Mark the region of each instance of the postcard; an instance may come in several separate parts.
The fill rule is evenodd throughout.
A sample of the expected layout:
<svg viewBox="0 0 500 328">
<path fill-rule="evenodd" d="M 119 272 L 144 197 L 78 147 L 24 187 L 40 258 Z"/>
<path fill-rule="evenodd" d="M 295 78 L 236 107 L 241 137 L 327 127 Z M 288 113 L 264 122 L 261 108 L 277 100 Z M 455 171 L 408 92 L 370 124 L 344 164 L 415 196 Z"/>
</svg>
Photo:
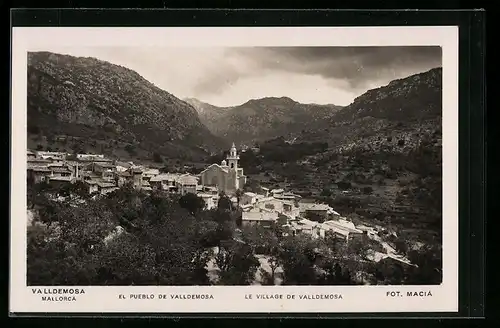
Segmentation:
<svg viewBox="0 0 500 328">
<path fill-rule="evenodd" d="M 325 313 L 458 312 L 458 27 L 393 27 L 162 27 L 152 28 L 14 27 L 12 34 L 12 105 L 10 313 Z"/>
</svg>

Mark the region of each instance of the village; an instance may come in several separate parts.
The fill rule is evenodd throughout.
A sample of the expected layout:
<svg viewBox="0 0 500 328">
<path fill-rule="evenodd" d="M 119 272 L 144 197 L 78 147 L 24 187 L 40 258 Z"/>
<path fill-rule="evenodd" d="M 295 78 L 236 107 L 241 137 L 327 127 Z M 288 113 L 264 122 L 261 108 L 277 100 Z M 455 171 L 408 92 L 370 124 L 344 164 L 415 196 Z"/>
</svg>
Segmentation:
<svg viewBox="0 0 500 328">
<path fill-rule="evenodd" d="M 213 163 L 197 175 L 186 173 L 170 173 L 130 162 L 123 162 L 111 159 L 99 154 L 70 154 L 58 152 L 27 151 L 27 179 L 32 183 L 45 182 L 56 188 L 79 181 L 83 182 L 92 197 L 99 197 L 112 192 L 127 184 L 146 192 L 157 190 L 181 195 L 194 194 L 204 200 L 206 210 L 215 209 L 221 196 L 228 196 L 234 208 L 238 208 L 241 213 L 241 226 L 238 230 L 257 226 L 269 229 L 278 223 L 286 232 L 294 235 L 306 234 L 315 239 L 329 236 L 347 243 L 358 238 L 367 237 L 381 245 L 380 249 L 370 251 L 367 257 L 370 261 L 378 262 L 382 260 L 394 261 L 406 265 L 412 265 L 407 259 L 396 251 L 394 246 L 382 237 L 389 232 L 384 228 L 379 226 L 357 225 L 326 204 L 302 201 L 302 197 L 284 189 L 271 189 L 259 186 L 259 192 L 242 192 L 247 179 L 242 168 L 238 166 L 239 156 L 236 148 L 233 144 L 226 159 L 219 164 Z M 261 266 L 266 267 L 265 258 Z"/>
</svg>

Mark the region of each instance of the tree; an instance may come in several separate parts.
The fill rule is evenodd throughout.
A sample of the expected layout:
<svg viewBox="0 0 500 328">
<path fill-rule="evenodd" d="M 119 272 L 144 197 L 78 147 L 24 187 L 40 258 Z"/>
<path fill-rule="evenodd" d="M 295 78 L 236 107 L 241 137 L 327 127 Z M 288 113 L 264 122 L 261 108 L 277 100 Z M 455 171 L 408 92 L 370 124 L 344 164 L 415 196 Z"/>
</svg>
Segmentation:
<svg viewBox="0 0 500 328">
<path fill-rule="evenodd" d="M 241 196 L 242 196 L 242 191 L 239 189 L 237 189 L 235 193 L 235 196 L 237 199 L 238 206 L 239 205 Z"/>
<path fill-rule="evenodd" d="M 311 285 L 315 284 L 317 280 L 314 265 L 316 258 L 314 242 L 307 237 L 298 235 L 286 237 L 280 250 L 278 255 L 279 261 L 282 265 L 284 272 L 284 279 L 283 283 L 286 285 Z"/>
<path fill-rule="evenodd" d="M 136 155 L 136 151 L 134 146 L 130 144 L 129 144 L 125 146 L 125 152 L 126 150 L 128 154 L 129 152 L 129 155 Z"/>
<path fill-rule="evenodd" d="M 416 285 L 424 284 L 433 285 L 442 283 L 442 249 L 440 245 L 428 245 L 419 250 L 414 250 L 409 252 L 408 256 L 409 260 L 417 267 L 410 267 L 407 273 L 406 282 L 407 284 Z"/>
<path fill-rule="evenodd" d="M 160 154 L 156 152 L 154 152 L 153 155 L 153 161 L 157 163 L 161 163 L 163 162 L 162 158 Z"/>
<path fill-rule="evenodd" d="M 319 214 L 314 212 L 309 211 L 307 212 L 306 213 L 306 218 L 312 221 L 318 222 L 321 223 L 325 221 L 325 216 Z"/>
<path fill-rule="evenodd" d="M 363 189 L 362 189 L 364 194 L 371 194 L 373 192 L 373 188 L 369 186 L 365 186 L 367 187 L 363 187 Z"/>
<path fill-rule="evenodd" d="M 330 189 L 326 189 L 326 188 L 322 190 L 320 194 L 320 196 L 327 197 L 333 196 L 332 195 L 332 191 Z"/>
<path fill-rule="evenodd" d="M 87 199 L 89 195 L 88 187 L 86 186 L 84 182 L 80 181 L 76 181 L 75 183 L 71 184 L 67 184 L 60 188 L 58 194 L 61 196 L 70 198 L 70 200 L 75 199 Z"/>
<path fill-rule="evenodd" d="M 323 274 L 318 278 L 318 283 L 322 285 L 351 285 L 356 284 L 351 277 L 350 272 L 348 268 L 342 266 L 342 261 L 337 260 L 332 258 L 327 258 L 321 265 L 321 269 L 323 270 Z"/>
<path fill-rule="evenodd" d="M 343 190 L 347 190 L 351 188 L 351 184 L 350 182 L 340 181 L 341 182 L 337 182 L 337 186 L 341 189 Z"/>
<path fill-rule="evenodd" d="M 254 279 L 256 271 L 260 264 L 258 260 L 254 255 L 250 247 L 242 243 L 232 241 L 223 247 L 219 247 L 219 251 L 216 256 L 216 263 L 220 270 L 220 283 L 224 285 L 248 285 L 252 283 Z"/>
<path fill-rule="evenodd" d="M 110 194 L 105 198 L 88 200 L 84 206 L 71 206 L 54 202 L 39 205 L 42 207 L 58 206 L 57 210 L 41 216 L 53 220 L 52 224 L 45 226 L 35 225 L 28 230 L 28 283 L 42 285 L 193 285 L 208 284 L 205 267 L 208 257 L 200 241 L 200 223 L 179 206 L 178 199 L 172 199 L 153 193 L 149 195 L 125 187 Z M 116 230 L 117 223 L 126 230 Z"/>
<path fill-rule="evenodd" d="M 219 226 L 218 222 L 206 220 L 201 220 L 197 225 L 197 236 L 196 238 L 199 242 L 201 247 L 205 248 L 218 246 L 220 243 Z"/>
<path fill-rule="evenodd" d="M 203 199 L 192 193 L 188 193 L 179 198 L 179 205 L 183 208 L 189 211 L 192 215 L 196 215 L 199 211 L 203 210 L 206 206 L 206 205 Z"/>
<path fill-rule="evenodd" d="M 29 134 L 38 134 L 40 133 L 40 129 L 37 125 L 33 125 L 29 124 L 27 130 Z"/>
<path fill-rule="evenodd" d="M 243 191 L 250 192 L 259 192 L 260 188 L 258 181 L 249 178 L 243 188 Z"/>
<path fill-rule="evenodd" d="M 223 193 L 221 193 L 218 203 L 218 209 L 221 210 L 225 210 L 229 211 L 232 209 L 232 205 L 231 201 L 228 196 L 227 196 Z"/>
</svg>

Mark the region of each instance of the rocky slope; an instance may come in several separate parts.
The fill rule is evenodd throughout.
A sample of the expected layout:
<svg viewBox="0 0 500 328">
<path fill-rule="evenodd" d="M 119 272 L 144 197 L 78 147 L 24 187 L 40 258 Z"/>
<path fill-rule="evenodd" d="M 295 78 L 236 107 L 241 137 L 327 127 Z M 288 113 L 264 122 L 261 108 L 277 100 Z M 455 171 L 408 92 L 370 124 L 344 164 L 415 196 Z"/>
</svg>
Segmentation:
<svg viewBox="0 0 500 328">
<path fill-rule="evenodd" d="M 354 149 L 378 151 L 387 150 L 398 152 L 407 152 L 418 146 L 419 142 L 425 138 L 441 134 L 442 100 L 442 68 L 436 68 L 429 71 L 391 82 L 385 86 L 371 90 L 358 97 L 349 105 L 333 114 L 329 119 L 329 126 L 321 130 L 307 130 L 302 133 L 298 140 L 313 141 L 327 141 L 332 149 L 345 151 Z"/>
<path fill-rule="evenodd" d="M 217 121 L 228 112 L 233 107 L 218 107 L 205 102 L 203 102 L 195 98 L 185 98 L 183 100 L 193 106 L 197 111 L 201 121 L 211 131 L 216 131 L 218 126 Z"/>
<path fill-rule="evenodd" d="M 197 109 L 203 123 L 209 128 L 212 133 L 229 141 L 234 141 L 239 144 L 244 144 L 248 145 L 257 142 L 282 136 L 286 138 L 293 137 L 305 129 L 315 129 L 326 126 L 324 118 L 332 115 L 342 107 L 331 105 L 303 104 L 286 97 L 268 97 L 260 99 L 253 99 L 239 106 L 221 108 L 192 99 L 187 100 Z"/>
<path fill-rule="evenodd" d="M 83 58 L 44 52 L 28 53 L 28 131 L 29 139 L 35 142 L 40 142 L 41 138 L 52 140 L 71 140 L 87 140 L 79 145 L 69 145 L 73 147 L 88 148 L 97 145 L 110 151 L 127 147 L 129 154 L 131 149 L 138 153 L 146 154 L 154 151 L 166 156 L 173 157 L 183 154 L 202 155 L 225 146 L 224 142 L 212 135 L 201 122 L 195 109 L 190 105 L 152 84 L 130 69 L 92 58 Z"/>
</svg>

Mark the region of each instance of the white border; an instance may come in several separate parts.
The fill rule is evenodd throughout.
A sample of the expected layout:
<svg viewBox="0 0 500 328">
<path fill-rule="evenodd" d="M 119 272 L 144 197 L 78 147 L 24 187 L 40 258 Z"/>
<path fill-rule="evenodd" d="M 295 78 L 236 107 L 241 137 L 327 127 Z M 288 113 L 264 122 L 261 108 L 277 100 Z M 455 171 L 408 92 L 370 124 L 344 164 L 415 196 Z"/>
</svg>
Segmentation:
<svg viewBox="0 0 500 328">
<path fill-rule="evenodd" d="M 197 28 L 193 27 L 145 28 L 13 27 L 12 36 L 12 127 L 11 236 L 10 311 L 15 313 L 30 312 L 101 312 L 181 313 L 198 312 L 213 313 L 278 312 L 458 312 L 458 26 L 440 27 L 280 27 Z M 27 51 L 51 46 L 197 46 L 369 46 L 433 45 L 442 46 L 443 62 L 443 273 L 443 283 L 439 286 L 285 286 L 131 287 L 84 287 L 86 294 L 77 296 L 77 302 L 59 303 L 42 302 L 40 295 L 33 295 L 32 288 L 26 286 L 26 121 Z M 159 300 L 158 296 L 153 300 L 118 300 L 118 294 L 128 295 L 132 293 L 157 294 L 190 293 L 213 294 L 214 300 Z M 315 294 L 342 294 L 343 300 L 298 300 L 286 299 L 286 295 Z M 389 291 L 400 291 L 406 295 L 407 291 L 431 291 L 432 297 L 390 297 L 385 295 Z M 283 300 L 247 300 L 244 294 L 279 293 L 285 295 Z"/>
</svg>

